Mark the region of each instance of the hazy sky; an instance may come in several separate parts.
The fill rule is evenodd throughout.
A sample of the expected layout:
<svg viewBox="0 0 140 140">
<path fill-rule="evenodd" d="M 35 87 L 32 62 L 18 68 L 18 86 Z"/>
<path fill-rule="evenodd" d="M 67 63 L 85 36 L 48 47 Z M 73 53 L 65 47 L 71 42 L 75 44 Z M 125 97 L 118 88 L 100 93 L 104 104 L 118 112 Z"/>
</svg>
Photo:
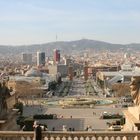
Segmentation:
<svg viewBox="0 0 140 140">
<path fill-rule="evenodd" d="M 85 38 L 100 40 L 106 41 L 114 43 L 125 43 L 140 42 L 140 0 L 0 0 L 0 44 L 28 44 L 43 43 L 47 42 L 56 41 L 56 33 L 58 37 L 58 41 L 65 40 L 73 40 Z"/>
</svg>

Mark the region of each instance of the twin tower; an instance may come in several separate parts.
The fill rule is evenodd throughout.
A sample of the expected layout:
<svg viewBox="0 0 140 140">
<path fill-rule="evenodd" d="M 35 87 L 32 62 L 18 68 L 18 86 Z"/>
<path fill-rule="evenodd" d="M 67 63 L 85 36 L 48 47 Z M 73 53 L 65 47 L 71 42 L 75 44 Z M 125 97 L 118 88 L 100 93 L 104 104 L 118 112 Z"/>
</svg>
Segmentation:
<svg viewBox="0 0 140 140">
<path fill-rule="evenodd" d="M 45 66 L 46 60 L 45 52 L 37 52 L 37 66 L 43 65 L 44 66 Z M 60 61 L 60 50 L 55 49 L 54 52 L 54 57 L 53 55 L 54 61 L 55 63 L 59 63 Z"/>
<path fill-rule="evenodd" d="M 45 66 L 46 62 L 46 57 L 45 52 L 42 52 L 38 51 L 37 54 L 36 58 L 38 59 L 36 59 L 37 65 L 38 66 L 42 66 L 40 65 Z M 30 53 L 23 53 L 22 56 L 22 60 L 24 64 L 30 64 L 28 65 L 32 64 L 32 54 Z M 56 49 L 55 48 L 53 55 L 53 59 L 55 64 L 59 63 L 60 61 L 60 50 Z"/>
</svg>

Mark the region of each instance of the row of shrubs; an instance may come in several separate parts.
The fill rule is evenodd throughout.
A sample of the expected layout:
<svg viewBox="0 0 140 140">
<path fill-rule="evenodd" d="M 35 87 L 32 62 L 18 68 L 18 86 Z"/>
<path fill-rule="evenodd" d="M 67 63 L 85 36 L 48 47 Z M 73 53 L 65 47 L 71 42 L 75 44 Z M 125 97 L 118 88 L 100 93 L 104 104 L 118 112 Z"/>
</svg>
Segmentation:
<svg viewBox="0 0 140 140">
<path fill-rule="evenodd" d="M 123 115 L 117 114 L 110 114 L 112 115 L 108 114 L 110 115 L 102 115 L 101 118 L 104 119 L 119 119 L 123 118 Z"/>
<path fill-rule="evenodd" d="M 116 122 L 108 122 L 106 123 L 110 126 L 115 125 L 124 125 L 125 123 L 125 118 L 124 117 L 120 119 L 115 121 Z"/>
<path fill-rule="evenodd" d="M 32 119 L 32 117 L 27 117 L 21 116 L 17 117 L 16 121 L 17 125 L 20 125 L 20 128 L 25 131 L 33 131 L 33 125 L 35 120 L 40 119 L 57 119 L 57 115 L 55 114 L 47 114 L 49 115 L 45 114 L 42 114 L 38 115 L 34 115 Z"/>
<path fill-rule="evenodd" d="M 69 91 L 70 88 L 72 83 L 70 82 L 65 82 L 63 87 L 59 93 L 60 94 L 58 95 L 63 97 L 68 95 Z"/>
<path fill-rule="evenodd" d="M 57 115 L 55 114 L 40 114 L 39 115 L 35 115 L 34 114 L 33 119 L 57 119 Z"/>
<path fill-rule="evenodd" d="M 34 120 L 35 119 L 22 116 L 19 116 L 16 121 L 17 125 L 20 125 L 20 128 L 25 131 L 33 131 L 33 128 Z"/>
</svg>

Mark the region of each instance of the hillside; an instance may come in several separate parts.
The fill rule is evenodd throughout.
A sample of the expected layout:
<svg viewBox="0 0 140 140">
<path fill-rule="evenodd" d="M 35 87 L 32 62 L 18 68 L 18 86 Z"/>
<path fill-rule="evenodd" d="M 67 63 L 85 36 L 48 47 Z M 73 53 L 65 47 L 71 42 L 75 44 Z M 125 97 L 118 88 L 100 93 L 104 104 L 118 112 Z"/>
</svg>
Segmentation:
<svg viewBox="0 0 140 140">
<path fill-rule="evenodd" d="M 29 45 L 15 46 L 6 46 L 0 45 L 0 54 L 19 54 L 25 52 L 35 53 L 37 51 L 43 51 L 48 52 L 48 53 L 53 51 L 53 49 L 59 49 L 66 53 L 69 52 L 69 53 L 73 50 L 77 51 L 81 51 L 89 48 L 93 48 L 97 50 L 115 50 L 113 51 L 120 49 L 126 50 L 129 49 L 135 49 L 140 50 L 140 44 L 128 44 L 124 45 L 118 44 L 113 44 L 101 41 L 91 40 L 85 39 L 81 39 L 83 40 L 69 41 L 61 41 L 48 43 L 42 44 Z"/>
</svg>

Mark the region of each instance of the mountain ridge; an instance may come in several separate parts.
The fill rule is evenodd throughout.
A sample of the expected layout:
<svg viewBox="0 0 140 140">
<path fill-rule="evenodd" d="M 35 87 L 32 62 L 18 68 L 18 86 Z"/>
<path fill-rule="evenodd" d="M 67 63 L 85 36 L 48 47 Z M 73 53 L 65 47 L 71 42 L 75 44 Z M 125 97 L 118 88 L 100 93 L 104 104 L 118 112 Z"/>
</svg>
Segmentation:
<svg viewBox="0 0 140 140">
<path fill-rule="evenodd" d="M 73 50 L 78 50 L 76 51 L 92 48 L 99 50 L 109 50 L 126 49 L 136 49 L 140 50 L 140 45 L 139 43 L 121 44 L 115 44 L 102 41 L 87 39 L 80 39 L 82 40 L 66 41 L 58 41 L 46 43 L 37 44 L 25 45 L 0 45 L 0 54 L 5 54 L 10 53 L 14 54 L 28 52 L 35 53 L 37 51 L 53 51 L 53 49 L 59 49 L 64 51 L 65 52 L 71 52 Z"/>
</svg>

